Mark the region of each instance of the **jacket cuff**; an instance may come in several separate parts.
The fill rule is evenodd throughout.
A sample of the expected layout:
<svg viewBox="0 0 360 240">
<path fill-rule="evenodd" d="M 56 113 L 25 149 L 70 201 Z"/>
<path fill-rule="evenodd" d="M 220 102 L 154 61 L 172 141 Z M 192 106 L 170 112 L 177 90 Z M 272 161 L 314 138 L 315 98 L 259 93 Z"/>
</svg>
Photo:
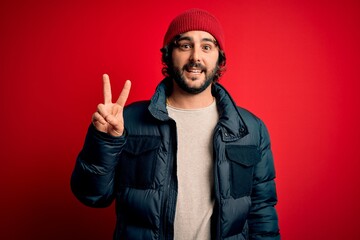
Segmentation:
<svg viewBox="0 0 360 240">
<path fill-rule="evenodd" d="M 127 136 L 126 130 L 123 135 L 118 137 L 112 136 L 106 133 L 98 131 L 95 127 L 91 124 L 88 129 L 86 137 L 83 148 L 79 155 L 80 159 L 88 164 L 91 164 L 95 166 L 102 167 L 106 169 L 110 169 L 117 164 L 118 157 L 120 154 L 126 142 Z"/>
</svg>

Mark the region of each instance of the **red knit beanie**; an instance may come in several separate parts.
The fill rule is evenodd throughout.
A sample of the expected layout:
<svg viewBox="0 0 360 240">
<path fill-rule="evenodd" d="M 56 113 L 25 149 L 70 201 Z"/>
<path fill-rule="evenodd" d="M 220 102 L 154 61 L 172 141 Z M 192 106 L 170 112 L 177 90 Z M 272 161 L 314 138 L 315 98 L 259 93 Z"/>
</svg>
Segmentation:
<svg viewBox="0 0 360 240">
<path fill-rule="evenodd" d="M 211 34 L 216 40 L 219 45 L 220 49 L 224 51 L 224 36 L 222 28 L 219 22 L 215 16 L 204 10 L 198 9 L 191 9 L 182 13 L 173 19 L 169 26 L 164 38 L 163 46 L 167 45 L 172 41 L 174 37 L 180 34 L 190 31 L 205 31 Z"/>
</svg>

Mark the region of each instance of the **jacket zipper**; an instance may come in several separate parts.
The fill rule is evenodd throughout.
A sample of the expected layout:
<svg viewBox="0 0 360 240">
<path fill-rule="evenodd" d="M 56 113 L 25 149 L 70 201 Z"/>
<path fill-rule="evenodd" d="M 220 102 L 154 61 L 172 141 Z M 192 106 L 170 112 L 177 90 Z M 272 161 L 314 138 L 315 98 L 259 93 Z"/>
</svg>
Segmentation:
<svg viewBox="0 0 360 240">
<path fill-rule="evenodd" d="M 219 149 L 215 147 L 216 139 L 216 138 L 221 136 L 221 131 L 220 127 L 217 127 L 213 138 L 214 166 L 214 182 L 215 198 L 217 202 L 217 209 L 213 209 L 216 210 L 217 210 L 216 229 L 216 235 L 215 239 L 221 239 L 220 224 L 221 215 L 220 217 L 221 211 L 220 212 L 221 207 L 220 205 L 221 203 L 219 187 L 219 180 L 217 162 L 218 164 L 218 153 Z"/>
<path fill-rule="evenodd" d="M 170 128 L 174 128 L 175 130 L 169 132 L 175 132 L 175 138 L 171 138 L 171 134 L 170 136 L 171 140 L 170 142 L 171 146 L 170 145 L 171 152 L 169 152 L 169 162 L 166 171 L 166 175 L 165 177 L 166 181 L 163 200 L 162 205 L 163 218 L 162 223 L 163 221 L 162 228 L 162 235 L 164 240 L 168 239 L 168 218 L 170 218 L 169 214 L 167 209 L 168 209 L 167 205 L 169 204 L 169 200 L 171 200 L 170 196 L 171 192 L 170 187 L 171 189 L 171 180 L 172 178 L 174 161 L 176 161 L 176 151 L 174 147 L 176 146 L 177 136 L 176 128 L 175 124 L 176 124 L 172 119 L 170 126 Z"/>
</svg>

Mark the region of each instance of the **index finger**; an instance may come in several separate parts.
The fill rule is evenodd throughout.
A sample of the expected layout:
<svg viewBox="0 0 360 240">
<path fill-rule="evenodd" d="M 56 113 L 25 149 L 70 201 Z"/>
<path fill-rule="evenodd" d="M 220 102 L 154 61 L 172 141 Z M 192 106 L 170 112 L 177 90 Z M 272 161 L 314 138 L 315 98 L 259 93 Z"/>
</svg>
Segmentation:
<svg viewBox="0 0 360 240">
<path fill-rule="evenodd" d="M 129 95 L 131 87 L 131 82 L 130 80 L 126 80 L 126 81 L 123 88 L 117 101 L 117 105 L 118 104 L 123 107 L 124 107 Z"/>
<path fill-rule="evenodd" d="M 104 104 L 111 103 L 112 99 L 111 87 L 110 82 L 109 76 L 107 74 L 103 74 L 103 90 L 104 100 Z"/>
</svg>

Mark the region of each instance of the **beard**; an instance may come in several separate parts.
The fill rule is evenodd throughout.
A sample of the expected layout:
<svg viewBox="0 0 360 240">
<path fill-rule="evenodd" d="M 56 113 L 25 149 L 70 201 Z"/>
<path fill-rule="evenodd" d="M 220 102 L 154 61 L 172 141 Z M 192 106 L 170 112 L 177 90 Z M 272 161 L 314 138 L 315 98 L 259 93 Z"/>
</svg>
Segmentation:
<svg viewBox="0 0 360 240">
<path fill-rule="evenodd" d="M 176 84 L 184 91 L 191 94 L 197 94 L 203 92 L 213 81 L 218 70 L 218 66 L 215 67 L 212 71 L 208 72 L 206 68 L 201 64 L 197 63 L 188 63 L 180 69 L 180 68 L 173 67 L 173 78 Z M 186 83 L 186 79 L 183 73 L 192 67 L 195 67 L 201 69 L 201 71 L 205 73 L 205 79 L 200 86 L 196 87 L 192 87 L 190 86 Z M 192 80 L 196 80 L 196 78 L 194 77 L 190 79 Z"/>
</svg>

